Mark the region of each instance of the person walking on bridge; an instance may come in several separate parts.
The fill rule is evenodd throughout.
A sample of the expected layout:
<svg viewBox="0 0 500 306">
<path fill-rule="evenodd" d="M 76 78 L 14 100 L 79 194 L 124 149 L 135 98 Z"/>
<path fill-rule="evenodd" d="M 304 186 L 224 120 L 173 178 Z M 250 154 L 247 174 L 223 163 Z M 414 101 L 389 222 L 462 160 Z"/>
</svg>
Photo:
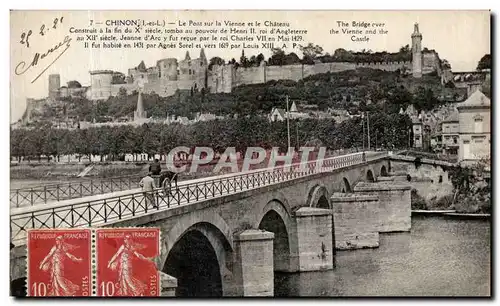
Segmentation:
<svg viewBox="0 0 500 306">
<path fill-rule="evenodd" d="M 147 176 L 141 179 L 140 183 L 139 184 L 142 188 L 143 195 L 144 195 L 145 203 L 146 205 L 153 204 L 151 205 L 155 208 L 159 207 L 155 201 L 154 194 L 154 189 L 156 188 L 154 180 L 151 176 L 151 171 L 150 171 Z"/>
<path fill-rule="evenodd" d="M 161 167 L 160 163 L 158 159 L 154 159 L 154 162 L 150 165 L 149 170 L 153 175 L 160 175 L 161 171 Z"/>
</svg>

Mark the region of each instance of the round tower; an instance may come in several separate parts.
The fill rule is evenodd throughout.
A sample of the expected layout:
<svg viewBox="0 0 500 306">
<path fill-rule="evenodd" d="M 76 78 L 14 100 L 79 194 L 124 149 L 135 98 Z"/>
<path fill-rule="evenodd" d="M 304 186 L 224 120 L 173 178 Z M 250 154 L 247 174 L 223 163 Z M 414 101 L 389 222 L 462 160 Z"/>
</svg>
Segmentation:
<svg viewBox="0 0 500 306">
<path fill-rule="evenodd" d="M 59 96 L 60 80 L 60 75 L 58 74 L 53 74 L 49 75 L 49 83 L 48 94 L 49 98 L 56 98 Z"/>
<path fill-rule="evenodd" d="M 104 100 L 111 96 L 111 87 L 114 71 L 108 70 L 96 70 L 94 71 L 90 71 L 91 81 L 91 87 L 90 100 Z"/>
<path fill-rule="evenodd" d="M 422 35 L 419 31 L 418 23 L 415 23 L 414 27 L 414 31 L 412 35 L 411 34 L 412 42 L 412 67 L 413 77 L 417 78 L 421 78 L 422 76 L 422 61 L 423 63 L 422 56 Z"/>
<path fill-rule="evenodd" d="M 159 78 L 164 79 L 173 80 L 177 80 L 178 70 L 178 64 L 177 59 L 173 58 L 168 58 L 157 61 L 157 65 L 159 73 Z"/>
</svg>

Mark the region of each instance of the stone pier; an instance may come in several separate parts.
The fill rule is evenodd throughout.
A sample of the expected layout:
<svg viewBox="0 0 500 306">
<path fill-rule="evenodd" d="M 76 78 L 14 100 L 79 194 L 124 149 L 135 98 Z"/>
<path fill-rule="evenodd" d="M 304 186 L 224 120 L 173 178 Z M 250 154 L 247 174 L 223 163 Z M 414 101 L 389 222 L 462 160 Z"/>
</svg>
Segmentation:
<svg viewBox="0 0 500 306">
<path fill-rule="evenodd" d="M 274 235 L 272 232 L 268 232 L 261 230 L 247 230 L 235 235 L 235 256 L 234 279 L 237 296 L 274 296 L 274 275 L 273 252 L 273 243 Z"/>
<path fill-rule="evenodd" d="M 395 182 L 383 182 L 371 183 L 361 182 L 356 185 L 354 189 L 354 193 L 361 195 L 376 195 L 379 200 L 379 210 L 378 219 L 379 223 L 378 231 L 382 233 L 387 232 L 409 231 L 411 228 L 411 187 L 407 184 L 399 184 Z"/>
<path fill-rule="evenodd" d="M 177 283 L 177 279 L 165 273 L 161 272 L 160 271 L 161 285 L 161 296 L 170 297 L 175 297 L 176 293 Z"/>
<path fill-rule="evenodd" d="M 302 207 L 295 212 L 295 217 L 297 240 L 298 267 L 298 271 L 316 271 L 333 269 L 333 258 L 332 217 L 332 213 L 330 209 L 323 209 L 307 207 Z"/>
<path fill-rule="evenodd" d="M 374 248 L 379 246 L 379 209 L 380 203 L 377 195 L 366 195 L 353 193 L 349 194 L 342 193 L 333 195 L 330 200 L 334 208 L 334 217 L 335 245 L 336 249 L 341 250 L 368 248 Z"/>
</svg>

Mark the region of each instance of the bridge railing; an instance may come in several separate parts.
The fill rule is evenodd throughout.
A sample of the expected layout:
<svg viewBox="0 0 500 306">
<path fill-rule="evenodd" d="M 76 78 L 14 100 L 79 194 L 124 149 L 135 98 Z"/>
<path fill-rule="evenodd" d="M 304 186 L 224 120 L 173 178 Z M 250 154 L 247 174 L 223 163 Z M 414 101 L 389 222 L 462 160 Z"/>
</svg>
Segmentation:
<svg viewBox="0 0 500 306">
<path fill-rule="evenodd" d="M 16 207 L 29 206 L 51 202 L 55 201 L 59 201 L 112 192 L 117 191 L 122 191 L 139 187 L 140 178 L 137 176 L 123 176 L 103 179 L 93 179 L 75 182 L 56 184 L 51 184 L 29 188 L 10 189 L 10 203 L 11 207 Z"/>
<path fill-rule="evenodd" d="M 85 227 L 97 226 L 112 222 L 129 219 L 141 215 L 182 205 L 192 204 L 197 202 L 296 179 L 322 172 L 326 172 L 363 163 L 366 161 L 383 158 L 387 155 L 377 154 L 373 158 L 372 154 L 355 153 L 347 155 L 320 160 L 294 164 L 289 167 L 281 166 L 273 168 L 253 170 L 242 173 L 228 174 L 210 178 L 194 180 L 194 182 L 186 182 L 172 187 L 166 195 L 160 188 L 148 193 L 136 192 L 125 195 L 78 203 L 59 203 L 20 208 L 11 210 L 10 224 L 12 241 L 25 238 L 27 229 L 36 228 Z M 158 205 L 153 207 L 153 202 Z"/>
</svg>

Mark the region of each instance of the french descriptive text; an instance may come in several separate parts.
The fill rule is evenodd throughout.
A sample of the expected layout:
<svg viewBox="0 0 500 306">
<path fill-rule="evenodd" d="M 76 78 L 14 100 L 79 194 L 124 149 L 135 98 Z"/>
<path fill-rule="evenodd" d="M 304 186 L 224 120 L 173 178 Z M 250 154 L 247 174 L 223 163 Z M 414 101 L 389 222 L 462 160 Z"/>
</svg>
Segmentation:
<svg viewBox="0 0 500 306">
<path fill-rule="evenodd" d="M 90 49 L 123 48 L 158 49 L 184 49 L 215 48 L 232 50 L 233 49 L 248 49 L 299 48 L 306 40 L 304 36 L 309 32 L 305 29 L 295 28 L 287 22 L 263 21 L 255 21 L 247 22 L 227 20 L 202 21 L 192 20 L 138 20 L 112 20 L 98 21 L 90 20 L 88 27 L 80 28 L 73 27 L 69 29 L 70 35 L 75 35 L 76 43 Z"/>
</svg>

